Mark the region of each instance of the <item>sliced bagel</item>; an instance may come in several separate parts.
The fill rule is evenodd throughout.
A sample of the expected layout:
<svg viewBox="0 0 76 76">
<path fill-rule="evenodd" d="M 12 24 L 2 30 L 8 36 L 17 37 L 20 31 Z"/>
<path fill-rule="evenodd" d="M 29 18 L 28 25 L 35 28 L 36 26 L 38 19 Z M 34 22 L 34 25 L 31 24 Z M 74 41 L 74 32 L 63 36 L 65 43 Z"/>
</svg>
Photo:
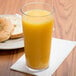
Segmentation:
<svg viewBox="0 0 76 76">
<path fill-rule="evenodd" d="M 15 27 L 13 33 L 12 31 L 11 38 L 13 39 L 14 38 L 18 38 L 23 37 L 23 35 L 22 24 L 21 17 L 18 15 L 17 15 L 12 19 L 12 23 L 14 23 Z"/>
<path fill-rule="evenodd" d="M 9 19 L 4 18 L 0 18 L 0 42 L 2 42 L 9 39 L 14 28 L 14 26 Z"/>
<path fill-rule="evenodd" d="M 0 15 L 0 17 L 3 17 L 11 20 L 12 24 L 15 26 L 13 31 L 10 37 L 11 39 L 23 37 L 22 25 L 21 16 L 22 15 L 17 14 L 15 15 Z"/>
</svg>

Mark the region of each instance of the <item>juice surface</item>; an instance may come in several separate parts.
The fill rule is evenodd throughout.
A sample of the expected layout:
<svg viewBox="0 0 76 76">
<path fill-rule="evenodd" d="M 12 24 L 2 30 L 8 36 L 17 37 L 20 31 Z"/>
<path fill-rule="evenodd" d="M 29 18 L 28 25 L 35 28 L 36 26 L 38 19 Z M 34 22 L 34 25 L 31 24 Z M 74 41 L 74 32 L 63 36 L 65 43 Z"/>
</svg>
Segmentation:
<svg viewBox="0 0 76 76">
<path fill-rule="evenodd" d="M 27 65 L 32 68 L 35 69 L 42 69 L 47 68 L 49 64 L 50 50 L 51 43 L 52 33 L 54 20 L 52 15 L 51 12 L 45 10 L 33 9 L 35 10 L 31 10 L 24 13 L 28 15 L 23 15 L 22 20 L 23 25 L 24 37 L 25 50 Z"/>
</svg>

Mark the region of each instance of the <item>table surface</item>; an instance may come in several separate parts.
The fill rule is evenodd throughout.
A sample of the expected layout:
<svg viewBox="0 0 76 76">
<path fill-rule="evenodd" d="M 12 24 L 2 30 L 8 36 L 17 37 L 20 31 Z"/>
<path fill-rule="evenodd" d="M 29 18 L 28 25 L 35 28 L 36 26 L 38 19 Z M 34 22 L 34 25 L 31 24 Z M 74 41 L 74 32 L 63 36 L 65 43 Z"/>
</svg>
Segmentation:
<svg viewBox="0 0 76 76">
<path fill-rule="evenodd" d="M 55 29 L 53 33 L 53 37 L 58 38 L 69 40 L 74 41 L 76 41 L 76 0 L 39 0 L 37 1 L 42 1 L 48 3 L 53 6 L 55 19 L 55 23 L 54 25 Z M 10 70 L 10 66 L 16 62 L 24 53 L 23 49 L 24 51 L 23 47 L 22 49 L 10 50 L 0 50 L 0 76 L 33 76 L 31 75 L 22 73 Z M 53 75 L 54 76 L 76 76 L 76 48 L 74 48 L 70 54 L 64 61 L 61 65 L 56 71 Z M 30 2 L 33 0 L 0 0 L 0 14 L 11 14 L 20 13 L 19 9 L 20 9 L 22 5 L 28 2 Z M 34 0 L 32 1 L 36 1 L 38 0 Z"/>
</svg>

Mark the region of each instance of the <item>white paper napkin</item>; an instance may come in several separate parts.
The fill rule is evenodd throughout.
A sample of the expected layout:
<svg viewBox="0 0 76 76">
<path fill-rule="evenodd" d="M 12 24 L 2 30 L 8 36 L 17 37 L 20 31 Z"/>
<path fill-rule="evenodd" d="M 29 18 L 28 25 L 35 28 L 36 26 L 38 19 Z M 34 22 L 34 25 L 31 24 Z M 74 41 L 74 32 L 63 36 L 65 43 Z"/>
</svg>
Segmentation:
<svg viewBox="0 0 76 76">
<path fill-rule="evenodd" d="M 76 42 L 72 41 L 70 41 L 59 39 L 53 38 L 52 40 L 52 44 L 51 55 L 49 68 L 45 70 L 41 71 L 30 71 L 30 70 L 26 68 L 25 62 L 26 62 L 24 54 L 14 65 L 11 66 L 11 69 L 22 72 L 31 74 L 39 76 L 49 76 L 53 74 L 57 69 L 59 66 L 64 60 L 72 50 L 76 45 Z"/>
</svg>

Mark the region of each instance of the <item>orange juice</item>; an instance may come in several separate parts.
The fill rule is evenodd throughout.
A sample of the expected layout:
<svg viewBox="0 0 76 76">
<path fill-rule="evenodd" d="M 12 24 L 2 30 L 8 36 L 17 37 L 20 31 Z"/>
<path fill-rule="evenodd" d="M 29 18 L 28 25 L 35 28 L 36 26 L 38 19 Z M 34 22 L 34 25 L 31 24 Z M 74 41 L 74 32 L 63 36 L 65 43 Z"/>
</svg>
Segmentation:
<svg viewBox="0 0 76 76">
<path fill-rule="evenodd" d="M 27 66 L 28 66 L 33 69 L 42 69 L 47 68 L 49 64 L 50 50 L 51 43 L 52 33 L 54 20 L 52 15 L 51 12 L 45 10 L 33 9 L 35 10 L 31 10 L 24 13 L 28 15 L 23 15 L 22 20 L 23 25 L 24 37 L 25 50 L 26 60 Z"/>
</svg>

